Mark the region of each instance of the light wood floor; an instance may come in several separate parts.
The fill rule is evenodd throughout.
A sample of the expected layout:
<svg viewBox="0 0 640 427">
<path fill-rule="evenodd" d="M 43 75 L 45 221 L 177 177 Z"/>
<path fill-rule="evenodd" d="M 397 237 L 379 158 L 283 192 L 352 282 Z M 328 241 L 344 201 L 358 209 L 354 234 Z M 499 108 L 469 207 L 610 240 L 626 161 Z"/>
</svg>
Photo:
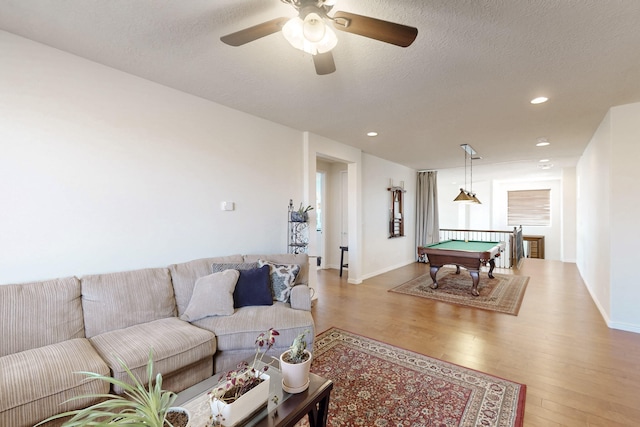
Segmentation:
<svg viewBox="0 0 640 427">
<path fill-rule="evenodd" d="M 346 270 L 341 279 L 337 270 L 319 270 L 316 294 L 320 297 L 313 311 L 317 332 L 336 327 L 427 355 L 488 373 L 527 385 L 524 426 L 640 426 L 640 334 L 609 329 L 594 304 L 574 264 L 546 260 L 526 259 L 519 270 L 494 270 L 499 273 L 524 275 L 530 278 L 519 315 L 514 316 L 458 306 L 390 292 L 388 290 L 422 274 L 428 273 L 428 265 L 417 263 L 371 278 L 358 285 L 348 284 Z"/>
</svg>

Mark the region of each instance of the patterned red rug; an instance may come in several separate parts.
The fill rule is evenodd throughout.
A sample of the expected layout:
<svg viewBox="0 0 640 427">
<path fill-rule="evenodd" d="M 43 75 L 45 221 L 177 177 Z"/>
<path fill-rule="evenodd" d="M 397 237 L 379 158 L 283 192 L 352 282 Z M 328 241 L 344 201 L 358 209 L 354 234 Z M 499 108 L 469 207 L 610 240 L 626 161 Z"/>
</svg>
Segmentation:
<svg viewBox="0 0 640 427">
<path fill-rule="evenodd" d="M 506 427 L 523 425 L 524 406 L 526 386 L 386 344 L 338 329 L 333 328 L 316 337 L 311 371 L 331 380 L 335 383 L 330 399 L 328 426 L 377 426 L 428 427 L 485 426 Z M 306 419 L 297 426 L 308 426 Z"/>
</svg>

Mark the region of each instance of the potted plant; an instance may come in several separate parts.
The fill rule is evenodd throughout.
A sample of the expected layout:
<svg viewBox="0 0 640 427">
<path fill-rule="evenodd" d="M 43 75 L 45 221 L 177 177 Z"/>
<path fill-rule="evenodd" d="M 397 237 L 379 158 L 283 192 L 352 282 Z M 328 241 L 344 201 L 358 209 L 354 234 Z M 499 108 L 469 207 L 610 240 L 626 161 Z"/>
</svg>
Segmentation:
<svg viewBox="0 0 640 427">
<path fill-rule="evenodd" d="M 256 339 L 256 353 L 251 366 L 247 361 L 243 362 L 234 370 L 221 375 L 219 384 L 209 394 L 210 405 L 215 425 L 230 426 L 235 425 L 251 415 L 267 403 L 269 391 L 269 383 L 270 377 L 265 373 L 270 365 L 265 363 L 262 368 L 258 366 L 258 362 L 262 362 L 263 355 L 275 344 L 275 337 L 280 334 L 271 327 L 266 333 L 261 333 Z M 263 347 L 267 347 L 262 352 Z"/>
<path fill-rule="evenodd" d="M 291 212 L 291 221 L 294 222 L 306 222 L 308 219 L 308 212 L 314 209 L 313 207 L 309 205 L 305 207 L 301 203 L 298 209 L 294 211 L 293 209 Z"/>
<path fill-rule="evenodd" d="M 281 354 L 280 359 L 280 366 L 282 373 L 282 389 L 290 393 L 299 393 L 307 389 L 309 385 L 309 375 L 312 358 L 312 354 L 306 349 L 307 345 L 305 338 L 310 331 L 306 330 L 296 337 L 288 350 Z"/>
<path fill-rule="evenodd" d="M 155 377 L 155 384 L 153 373 L 153 356 L 150 350 L 147 367 L 148 385 L 144 385 L 138 380 L 122 360 L 118 358 L 120 364 L 127 373 L 133 384 L 128 383 L 111 377 L 91 372 L 80 372 L 88 377 L 109 383 L 121 387 L 124 391 L 124 395 L 101 394 L 73 397 L 69 401 L 87 398 L 99 398 L 104 400 L 87 408 L 70 411 L 48 418 L 35 426 L 41 425 L 51 420 L 68 417 L 72 417 L 63 423 L 63 427 L 72 427 L 89 425 L 98 426 L 123 425 L 142 425 L 152 427 L 189 427 L 190 413 L 185 408 L 171 407 L 176 397 L 175 393 L 162 389 L 162 377 L 159 372 Z"/>
</svg>

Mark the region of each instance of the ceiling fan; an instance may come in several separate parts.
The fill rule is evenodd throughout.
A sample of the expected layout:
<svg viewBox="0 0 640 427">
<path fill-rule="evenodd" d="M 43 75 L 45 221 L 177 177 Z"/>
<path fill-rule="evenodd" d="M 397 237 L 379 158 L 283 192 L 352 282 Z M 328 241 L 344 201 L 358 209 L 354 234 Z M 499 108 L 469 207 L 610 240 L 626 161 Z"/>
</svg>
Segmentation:
<svg viewBox="0 0 640 427">
<path fill-rule="evenodd" d="M 294 47 L 313 55 L 314 63 L 317 74 L 321 75 L 333 73 L 336 69 L 331 50 L 337 45 L 337 37 L 333 29 L 355 34 L 403 47 L 408 47 L 415 39 L 418 32 L 417 28 L 369 17 L 341 11 L 337 11 L 331 16 L 327 15 L 334 8 L 335 0 L 280 0 L 298 10 L 298 16 L 293 18 L 280 17 L 221 37 L 221 41 L 232 46 L 239 46 L 282 30 L 284 36 Z"/>
</svg>

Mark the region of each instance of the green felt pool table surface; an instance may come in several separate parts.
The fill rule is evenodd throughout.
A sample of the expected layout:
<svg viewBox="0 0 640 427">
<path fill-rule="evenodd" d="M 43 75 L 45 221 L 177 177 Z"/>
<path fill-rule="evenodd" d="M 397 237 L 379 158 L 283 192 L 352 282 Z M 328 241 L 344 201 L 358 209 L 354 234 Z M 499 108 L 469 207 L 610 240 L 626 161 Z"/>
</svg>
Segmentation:
<svg viewBox="0 0 640 427">
<path fill-rule="evenodd" d="M 487 251 L 500 243 L 498 242 L 468 241 L 466 242 L 462 240 L 449 240 L 441 242 L 423 246 L 426 248 L 464 251 L 481 252 Z"/>
</svg>

